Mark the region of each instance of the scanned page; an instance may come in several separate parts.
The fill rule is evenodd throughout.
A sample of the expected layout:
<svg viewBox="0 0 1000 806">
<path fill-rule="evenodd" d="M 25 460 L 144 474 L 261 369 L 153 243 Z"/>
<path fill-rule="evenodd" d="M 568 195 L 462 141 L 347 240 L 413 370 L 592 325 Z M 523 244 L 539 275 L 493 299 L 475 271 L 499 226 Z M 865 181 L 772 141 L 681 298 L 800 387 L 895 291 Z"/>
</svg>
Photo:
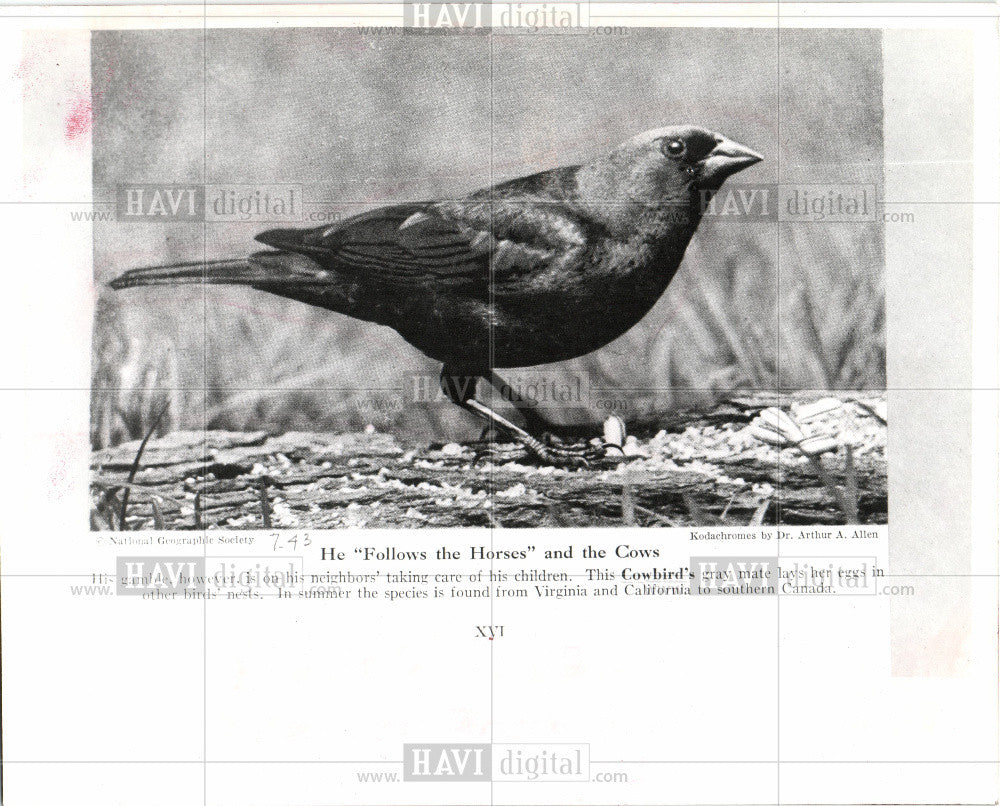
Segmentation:
<svg viewBox="0 0 1000 806">
<path fill-rule="evenodd" d="M 604 804 L 689 806 L 995 804 L 1000 796 L 998 245 L 1000 241 L 1000 9 L 995 2 L 949 3 L 380 2 L 315 4 L 7 5 L 0 10 L 7 294 L 3 294 L 3 527 L 0 531 L 3 804 L 255 805 Z"/>
</svg>

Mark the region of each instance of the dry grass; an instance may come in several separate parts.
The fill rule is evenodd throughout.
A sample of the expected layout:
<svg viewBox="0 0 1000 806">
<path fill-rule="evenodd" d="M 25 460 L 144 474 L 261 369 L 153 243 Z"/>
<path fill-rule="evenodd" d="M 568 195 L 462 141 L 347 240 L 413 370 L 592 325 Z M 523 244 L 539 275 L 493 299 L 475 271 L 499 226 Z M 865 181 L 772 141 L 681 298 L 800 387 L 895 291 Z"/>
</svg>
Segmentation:
<svg viewBox="0 0 1000 806">
<path fill-rule="evenodd" d="M 715 271 L 688 272 L 681 289 L 667 291 L 678 313 L 676 322 L 670 321 L 653 348 L 653 368 L 661 367 L 671 388 L 694 391 L 698 403 L 739 390 L 848 390 L 885 388 L 884 294 L 880 251 L 872 240 L 881 233 L 853 225 L 782 225 L 779 232 L 771 226 L 769 244 L 762 238 L 744 237 L 724 250 Z"/>
<path fill-rule="evenodd" d="M 408 440 L 463 439 L 479 432 L 476 424 L 448 404 L 414 405 L 411 390 L 412 374 L 436 375 L 439 369 L 390 330 L 245 289 L 187 287 L 123 292 L 101 291 L 95 328 L 91 436 L 95 449 L 141 437 L 165 404 L 170 409 L 156 433 L 184 429 L 357 431 L 370 424 Z M 734 392 L 749 390 L 881 389 L 885 383 L 884 296 L 882 284 L 881 229 L 873 224 L 734 224 L 706 220 L 689 250 L 683 269 L 656 308 L 626 336 L 593 355 L 552 368 L 556 375 L 588 374 L 592 388 L 619 389 L 629 427 L 653 426 L 664 411 L 692 405 L 708 405 Z M 599 423 L 608 412 L 583 407 L 553 414 L 565 422 Z"/>
</svg>

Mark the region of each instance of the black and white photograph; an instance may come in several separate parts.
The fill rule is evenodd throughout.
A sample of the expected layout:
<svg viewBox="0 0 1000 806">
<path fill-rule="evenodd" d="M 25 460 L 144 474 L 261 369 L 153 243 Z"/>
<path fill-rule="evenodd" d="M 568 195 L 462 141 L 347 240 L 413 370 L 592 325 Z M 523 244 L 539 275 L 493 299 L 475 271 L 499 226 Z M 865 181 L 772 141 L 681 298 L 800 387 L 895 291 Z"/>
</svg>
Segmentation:
<svg viewBox="0 0 1000 806">
<path fill-rule="evenodd" d="M 114 203 L 115 221 L 94 221 L 95 312 L 91 420 L 94 530 L 468 526 L 549 527 L 883 523 L 887 520 L 881 35 L 872 29 L 789 31 L 778 49 L 774 30 L 620 28 L 520 31 L 485 38 L 480 30 L 240 30 L 95 33 L 92 54 L 95 198 Z"/>
</svg>

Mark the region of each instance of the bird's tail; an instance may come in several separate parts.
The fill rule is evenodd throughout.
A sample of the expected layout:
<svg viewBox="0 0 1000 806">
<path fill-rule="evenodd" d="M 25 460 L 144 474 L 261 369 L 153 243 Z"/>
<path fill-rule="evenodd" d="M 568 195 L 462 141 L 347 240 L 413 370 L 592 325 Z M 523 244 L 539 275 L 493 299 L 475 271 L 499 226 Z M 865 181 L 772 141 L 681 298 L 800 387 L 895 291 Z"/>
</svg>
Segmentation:
<svg viewBox="0 0 1000 806">
<path fill-rule="evenodd" d="M 282 252 L 261 252 L 246 258 L 220 260 L 184 262 L 132 269 L 124 273 L 110 282 L 111 288 L 120 289 L 145 286 L 192 284 L 265 285 L 276 283 L 287 285 L 312 285 L 326 281 L 330 275 L 314 262 L 300 256 Z"/>
</svg>

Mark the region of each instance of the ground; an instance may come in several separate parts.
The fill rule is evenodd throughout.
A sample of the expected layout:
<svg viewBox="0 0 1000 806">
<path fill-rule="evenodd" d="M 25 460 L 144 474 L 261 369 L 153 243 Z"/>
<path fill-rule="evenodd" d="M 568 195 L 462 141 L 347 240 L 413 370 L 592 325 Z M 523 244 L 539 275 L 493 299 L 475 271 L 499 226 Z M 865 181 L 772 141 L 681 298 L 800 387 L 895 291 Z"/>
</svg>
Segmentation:
<svg viewBox="0 0 1000 806">
<path fill-rule="evenodd" d="M 347 434 L 303 433 L 176 432 L 147 443 L 129 484 L 140 442 L 129 442 L 92 455 L 92 528 L 121 529 L 122 498 L 127 494 L 126 529 L 417 527 L 491 526 L 495 527 L 636 525 L 663 526 L 835 523 L 884 523 L 887 517 L 884 401 L 879 395 L 798 396 L 784 408 L 808 434 L 832 435 L 832 447 L 816 459 L 795 447 L 780 447 L 761 441 L 750 423 L 770 404 L 782 402 L 763 398 L 729 401 L 708 412 L 680 413 L 664 418 L 657 433 L 628 437 L 623 447 L 624 459 L 615 466 L 570 470 L 521 461 L 486 460 L 474 445 L 442 444 L 407 447 L 390 435 L 373 431 Z"/>
</svg>

